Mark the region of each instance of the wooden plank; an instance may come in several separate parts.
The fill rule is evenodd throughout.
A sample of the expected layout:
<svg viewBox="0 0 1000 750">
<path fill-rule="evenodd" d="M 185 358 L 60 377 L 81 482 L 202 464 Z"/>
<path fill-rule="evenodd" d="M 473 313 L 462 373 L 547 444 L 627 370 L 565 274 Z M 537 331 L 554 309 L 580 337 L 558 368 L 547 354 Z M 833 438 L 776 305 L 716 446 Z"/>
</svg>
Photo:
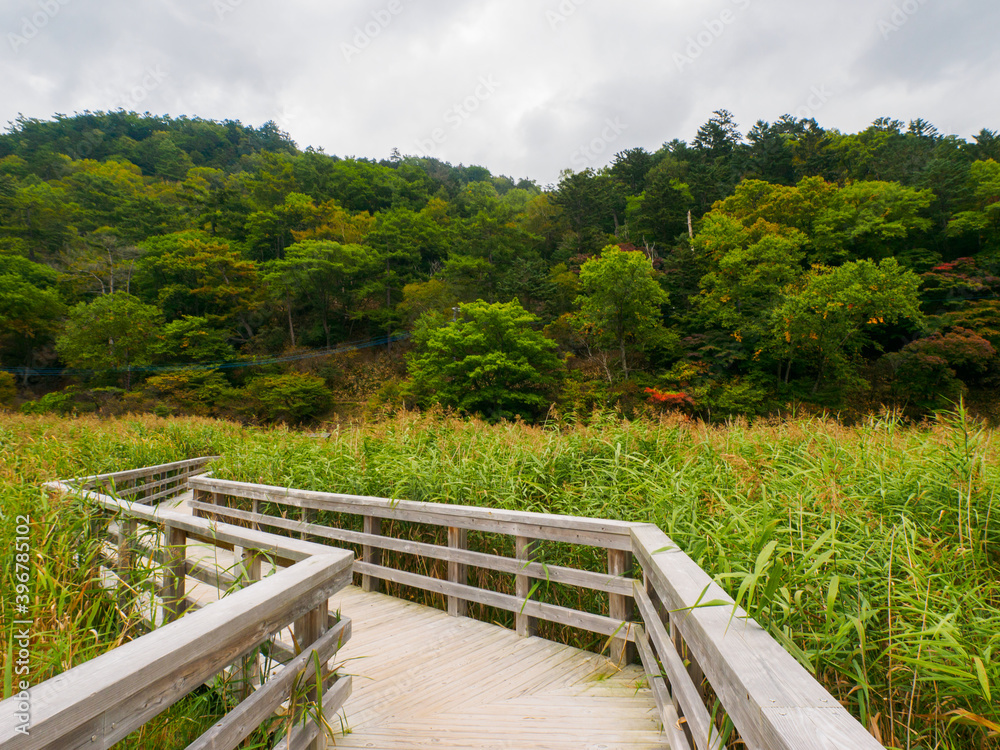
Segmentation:
<svg viewBox="0 0 1000 750">
<path fill-rule="evenodd" d="M 191 690 L 288 623 L 322 604 L 349 581 L 352 554 L 333 550 L 327 555 L 315 556 L 241 591 L 38 685 L 32 687 L 32 725 L 30 738 L 14 732 L 14 701 L 0 702 L 0 744 L 7 750 L 109 748 L 187 694 Z"/>
<path fill-rule="evenodd" d="M 520 536 L 519 535 L 515 540 L 515 555 L 524 565 L 536 557 L 539 546 L 537 541 Z M 516 612 L 515 624 L 518 635 L 524 637 L 534 636 L 537 632 L 537 618 L 532 617 L 526 612 L 527 606 Z M 527 602 L 533 594 L 532 588 L 537 585 L 536 580 L 523 573 L 516 575 L 515 584 L 517 599 Z"/>
<path fill-rule="evenodd" d="M 721 739 L 702 700 L 700 693 L 692 681 L 663 624 L 658 618 L 651 602 L 645 592 L 637 584 L 635 590 L 635 603 L 644 621 L 646 634 L 654 646 L 666 676 L 671 692 L 680 705 L 680 713 L 686 721 L 695 745 L 700 750 L 718 750 L 722 747 Z"/>
<path fill-rule="evenodd" d="M 351 621 L 345 618 L 311 647 L 299 655 L 279 672 L 271 677 L 247 699 L 242 702 L 194 742 L 189 745 L 186 750 L 232 750 L 273 714 L 285 698 L 296 681 L 309 680 L 315 673 L 314 653 L 320 664 L 326 664 L 351 636 Z"/>
<path fill-rule="evenodd" d="M 633 579 L 601 573 L 539 563 L 524 563 L 513 558 L 404 540 L 313 524 L 308 527 L 309 534 L 335 541 L 357 544 L 485 569 L 517 575 L 525 573 L 537 579 L 631 597 Z M 295 532 L 302 531 L 301 523 L 295 520 L 234 509 L 211 506 L 213 511 L 221 518 L 240 520 L 263 526 Z M 204 511 L 209 507 L 192 500 L 189 505 L 192 509 Z"/>
<path fill-rule="evenodd" d="M 183 487 L 174 487 L 143 498 L 143 502 L 147 504 L 152 504 L 161 502 L 164 500 L 173 498 L 185 493 L 187 490 Z"/>
<path fill-rule="evenodd" d="M 186 485 L 187 474 L 183 474 L 178 476 L 171 476 L 151 482 L 143 483 L 125 490 L 118 489 L 114 496 L 121 499 L 129 498 L 141 492 L 147 492 L 167 485 L 182 486 Z"/>
<path fill-rule="evenodd" d="M 593 546 L 626 550 L 631 550 L 630 529 L 637 524 L 627 522 L 436 503 L 430 503 L 317 492 L 236 482 L 200 476 L 191 478 L 188 486 L 221 492 L 227 495 L 299 507 L 423 523 L 445 527 L 449 526 Z"/>
<path fill-rule="evenodd" d="M 679 718 L 668 691 L 665 680 L 662 675 L 660 666 L 655 657 L 644 629 L 641 625 L 637 625 L 635 646 L 646 673 L 647 679 L 661 716 L 664 732 L 667 736 L 671 750 L 691 750 L 691 746 L 687 737 L 680 727 Z"/>
<path fill-rule="evenodd" d="M 560 606 L 537 602 L 469 586 L 465 586 L 418 574 L 357 562 L 354 569 L 371 573 L 382 579 L 447 596 L 452 595 L 474 602 L 526 615 L 608 636 L 626 631 L 625 624 L 604 616 L 581 612 Z M 630 632 L 625 636 L 630 640 L 634 640 L 634 634 Z"/>
<path fill-rule="evenodd" d="M 609 597 L 609 616 L 614 619 L 628 622 L 632 619 L 633 613 L 632 597 L 612 593 Z M 616 550 L 608 550 L 608 573 L 613 577 L 622 577 L 632 569 L 632 553 Z M 631 663 L 635 656 L 634 650 L 626 639 L 615 637 L 610 644 L 610 660 L 619 665 Z"/>
<path fill-rule="evenodd" d="M 63 481 L 67 485 L 73 486 L 74 489 L 91 489 L 93 488 L 78 486 L 82 484 L 92 483 L 113 478 L 117 481 L 131 480 L 151 476 L 166 471 L 192 469 L 200 469 L 220 457 L 215 456 L 211 457 L 203 457 L 136 469 L 82 477 Z"/>
<path fill-rule="evenodd" d="M 288 736 L 274 745 L 274 750 L 301 750 L 312 747 L 326 747 L 320 743 L 324 740 L 319 736 L 321 729 L 314 720 L 294 726 Z M 342 707 L 352 692 L 352 679 L 349 675 L 338 679 L 330 689 L 324 693 L 323 702 L 323 713 L 324 717 L 335 715 Z"/>
<path fill-rule="evenodd" d="M 733 609 L 732 598 L 655 526 L 647 524 L 634 528 L 635 554 L 665 607 L 672 612 L 671 622 L 679 631 L 748 747 L 781 750 L 806 747 L 817 750 L 832 750 L 848 747 L 860 750 L 881 750 L 881 745 L 789 654 L 757 623 L 740 608 Z M 719 600 L 727 603 L 723 606 L 693 607 L 699 601 Z M 795 714 L 795 723 L 781 721 Z"/>
<path fill-rule="evenodd" d="M 382 565 L 382 557 L 381 546 L 370 544 L 362 546 L 361 561 L 368 564 L 377 565 Z M 373 516 L 364 516 L 363 521 L 364 535 L 370 538 L 381 536 L 381 519 Z M 381 590 L 380 580 L 369 575 L 362 575 L 362 590 L 368 593 Z"/>
<path fill-rule="evenodd" d="M 299 651 L 305 651 L 313 644 L 320 640 L 327 624 L 328 604 L 325 600 L 321 606 L 306 613 L 295 621 L 293 628 L 294 639 Z M 306 705 L 290 706 L 297 723 L 307 721 L 307 712 L 309 705 L 316 705 L 320 700 L 320 691 L 323 675 L 313 673 L 318 686 L 308 690 L 302 698 Z M 324 750 L 325 742 L 321 748 L 322 739 L 315 734 L 312 739 L 300 741 L 302 750 Z"/>
<path fill-rule="evenodd" d="M 187 536 L 184 530 L 176 527 L 168 522 L 165 526 L 163 538 L 163 555 L 164 559 L 162 593 L 164 612 L 163 618 L 165 622 L 171 622 L 179 618 L 182 613 L 181 607 L 185 598 L 186 584 L 186 550 Z"/>
<path fill-rule="evenodd" d="M 448 545 L 450 549 L 466 550 L 468 545 L 468 530 L 454 527 L 448 527 Z M 464 585 L 468 585 L 468 566 L 455 561 L 448 561 L 448 581 Z M 452 616 L 468 616 L 468 601 L 451 595 L 448 599 L 448 613 Z"/>
<path fill-rule="evenodd" d="M 136 561 L 136 548 L 138 544 L 138 522 L 130 519 L 119 523 L 117 556 L 116 565 L 119 578 L 128 586 L 135 580 L 133 572 Z"/>
</svg>

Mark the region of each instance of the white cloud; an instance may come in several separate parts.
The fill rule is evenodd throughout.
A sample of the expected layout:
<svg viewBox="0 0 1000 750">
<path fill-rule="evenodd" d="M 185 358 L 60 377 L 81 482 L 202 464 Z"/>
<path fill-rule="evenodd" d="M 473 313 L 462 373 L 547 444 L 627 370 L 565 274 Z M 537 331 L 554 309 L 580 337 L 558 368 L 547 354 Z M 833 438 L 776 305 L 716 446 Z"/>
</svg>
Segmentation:
<svg viewBox="0 0 1000 750">
<path fill-rule="evenodd" d="M 0 117 L 11 121 L 19 112 L 36 117 L 116 106 L 156 68 L 170 74 L 143 95 L 139 110 L 259 123 L 273 118 L 300 143 L 342 154 L 385 158 L 394 146 L 409 154 L 436 129 L 447 133 L 434 153 L 455 163 L 480 163 L 499 173 L 554 183 L 580 147 L 600 137 L 610 117 L 628 125 L 603 156 L 634 145 L 654 149 L 673 137 L 689 139 L 715 109 L 729 108 L 746 131 L 757 119 L 771 120 L 819 101 L 814 91 L 827 92 L 814 114 L 822 125 L 847 131 L 862 128 L 879 116 L 928 119 L 944 131 L 969 136 L 983 127 L 1000 127 L 1000 108 L 994 93 L 1000 80 L 1000 53 L 992 40 L 1000 10 L 993 0 L 856 0 L 817 4 L 791 0 L 718 0 L 696 4 L 670 0 L 490 0 L 461 4 L 439 0 L 373 0 L 347 5 L 308 0 L 287 0 L 279 6 L 259 0 L 156 0 L 142 4 L 120 0 L 9 0 L 0 11 Z M 475 96 L 481 77 L 491 77 L 501 84 L 454 128 L 446 114 Z M 38 13 L 47 13 L 45 23 L 23 44 L 12 42 Z M 907 21 L 887 35 L 880 22 L 898 16 L 901 9 Z M 344 45 L 353 45 L 362 34 L 365 47 L 345 60 Z M 692 56 L 691 64 L 678 67 L 677 54 Z"/>
</svg>

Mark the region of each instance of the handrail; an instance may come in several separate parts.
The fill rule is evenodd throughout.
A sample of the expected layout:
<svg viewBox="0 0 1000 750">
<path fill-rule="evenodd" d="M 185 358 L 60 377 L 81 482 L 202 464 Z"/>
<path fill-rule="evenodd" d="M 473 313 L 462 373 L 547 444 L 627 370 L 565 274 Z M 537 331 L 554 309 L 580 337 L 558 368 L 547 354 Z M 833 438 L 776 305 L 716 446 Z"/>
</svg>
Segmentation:
<svg viewBox="0 0 1000 750">
<path fill-rule="evenodd" d="M 265 641 L 267 637 L 322 606 L 325 613 L 328 598 L 349 582 L 352 553 L 332 550 L 327 554 L 314 556 L 187 616 L 31 688 L 30 693 L 32 707 L 30 736 L 16 734 L 14 698 L 0 704 L 0 739 L 8 750 L 98 748 L 109 748 L 185 696 L 196 687 Z M 272 711 L 281 700 L 279 695 Z"/>
<path fill-rule="evenodd" d="M 192 459 L 131 470 L 81 477 L 63 481 L 59 484 L 78 490 L 98 490 L 112 493 L 116 498 L 142 500 L 146 503 L 163 502 L 187 491 L 187 482 L 189 478 L 202 472 L 216 457 L 201 457 Z"/>
<path fill-rule="evenodd" d="M 169 540 L 202 539 L 231 550 L 243 544 L 262 549 L 286 564 L 323 557 L 331 547 L 303 540 L 307 536 L 362 546 L 362 555 L 349 567 L 363 576 L 365 590 L 374 590 L 381 579 L 446 595 L 452 615 L 463 615 L 468 601 L 516 611 L 518 633 L 532 635 L 536 617 L 614 635 L 612 659 L 628 660 L 633 643 L 644 666 L 669 741 L 674 749 L 720 750 L 724 743 L 719 734 L 722 716 L 728 717 L 744 746 L 757 750 L 790 750 L 797 748 L 874 750 L 882 746 L 786 651 L 655 525 L 463 506 L 390 500 L 249 484 L 200 475 L 188 477 L 185 485 L 193 489 L 195 518 L 90 492 L 86 493 L 102 507 L 127 511 L 132 521 L 160 524 Z M 606 615 L 578 611 L 532 600 L 532 581 L 545 579 L 608 593 L 610 609 Z M 608 573 L 549 566 L 533 560 L 539 539 L 605 548 L 608 553 Z M 384 536 L 382 520 L 406 521 L 448 528 L 447 546 Z M 437 559 L 448 563 L 447 580 L 383 566 L 382 550 Z M 198 566 L 170 554 L 168 545 L 162 554 L 173 583 L 164 586 L 164 600 L 177 610 L 183 598 L 183 579 L 198 572 Z M 466 577 L 469 565 L 516 575 L 516 596 L 470 586 Z M 514 536 L 515 558 L 468 550 L 469 529 Z M 364 532 L 313 523 L 314 511 L 332 511 L 362 517 Z M 299 509 L 300 520 L 261 513 L 261 502 Z M 228 499 L 252 500 L 253 511 L 226 506 Z M 256 529 L 263 527 L 304 536 L 298 540 Z M 260 576 L 259 559 L 252 550 L 246 564 Z M 632 580 L 633 560 L 644 581 Z M 298 733 L 296 741 L 308 742 L 315 734 Z M 632 623 L 633 606 L 640 616 Z"/>
<path fill-rule="evenodd" d="M 699 691 L 703 679 L 712 688 L 747 748 L 763 750 L 843 750 L 881 750 L 882 746 L 780 645 L 655 525 L 645 524 L 633 528 L 634 553 L 646 576 L 646 588 L 636 587 L 637 603 L 646 625 L 641 652 L 652 642 L 660 664 L 647 665 L 647 672 L 658 677 L 664 673 L 674 689 L 671 709 L 687 720 L 684 725 L 698 750 L 719 745 L 717 730 L 707 730 L 703 722 L 705 707 Z M 682 655 L 689 664 L 685 673 Z"/>
<path fill-rule="evenodd" d="M 438 503 L 420 502 L 312 491 L 238 482 L 202 475 L 189 479 L 189 485 L 195 492 L 214 493 L 260 501 L 278 503 L 303 509 L 342 512 L 382 519 L 417 522 L 432 525 L 490 532 L 625 551 L 631 551 L 630 529 L 636 524 L 632 522 Z"/>
<path fill-rule="evenodd" d="M 635 637 L 628 623 L 631 608 L 632 586 L 630 553 L 632 523 L 619 521 L 445 504 L 405 501 L 250 484 L 201 475 L 188 480 L 196 498 L 188 503 L 197 515 L 233 523 L 237 522 L 362 546 L 362 553 L 353 566 L 365 590 L 374 590 L 382 580 L 446 596 L 451 615 L 466 616 L 469 601 L 514 613 L 515 625 L 521 635 L 534 634 L 539 619 L 608 636 L 612 661 L 623 662 Z M 536 561 L 539 540 L 566 542 L 608 550 L 608 569 L 606 573 L 543 564 Z M 608 610 L 598 613 L 538 601 L 532 587 L 543 581 L 608 593 Z M 382 520 L 416 522 L 448 529 L 448 545 L 397 539 L 384 534 Z M 386 566 L 381 557 L 384 550 L 447 562 L 448 580 Z M 468 550 L 468 530 L 505 534 L 515 537 L 515 558 Z M 470 585 L 467 572 L 469 566 L 515 575 L 515 595 Z M 310 522 L 316 510 L 361 516 L 364 532 Z M 259 513 L 261 502 L 299 509 L 302 521 Z M 228 507 L 230 499 L 253 500 L 253 511 Z"/>
<path fill-rule="evenodd" d="M 120 544 L 115 565 L 118 583 L 129 574 L 125 569 L 139 555 L 164 560 L 161 595 L 168 624 L 28 690 L 32 708 L 29 735 L 19 731 L 15 709 L 18 697 L 0 704 L 0 746 L 14 750 L 108 748 L 187 695 L 194 688 L 231 665 L 254 673 L 245 658 L 291 623 L 302 652 L 245 699 L 191 747 L 232 750 L 287 700 L 291 686 L 315 683 L 315 664 L 326 665 L 351 634 L 351 620 L 329 615 L 328 599 L 351 581 L 353 552 L 205 520 L 112 496 L 82 486 L 119 489 L 121 476 L 112 474 L 47 484 L 48 489 L 76 494 L 117 518 Z M 183 616 L 186 577 L 193 571 L 186 550 L 189 538 L 243 553 L 244 579 L 253 584 Z M 280 745 L 297 750 L 319 747 L 320 724 L 305 720 L 304 708 L 292 702 L 295 724 Z M 122 472 L 138 491 L 145 489 L 140 481 L 160 482 L 168 470 L 173 476 L 205 467 L 206 458 L 142 470 Z M 323 712 L 336 713 L 351 693 L 351 677 L 328 674 L 324 665 Z M 142 551 L 134 547 L 139 522 L 162 530 L 162 548 Z M 275 574 L 261 580 L 261 557 L 272 559 Z M 268 648 L 273 656 L 286 650 L 276 641 Z M 186 491 L 187 474 L 183 474 L 181 490 Z"/>
</svg>

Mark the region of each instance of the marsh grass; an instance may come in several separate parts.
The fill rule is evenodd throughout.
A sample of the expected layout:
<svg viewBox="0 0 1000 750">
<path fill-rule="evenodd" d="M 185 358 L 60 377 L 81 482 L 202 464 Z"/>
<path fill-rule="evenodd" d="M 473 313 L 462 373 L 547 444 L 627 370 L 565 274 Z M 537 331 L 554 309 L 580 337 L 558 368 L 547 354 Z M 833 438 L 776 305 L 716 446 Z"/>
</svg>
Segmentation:
<svg viewBox="0 0 1000 750">
<path fill-rule="evenodd" d="M 44 500 L 36 484 L 47 479 L 131 468 L 207 454 L 223 455 L 215 475 L 235 480 L 355 494 L 654 522 L 711 574 L 887 746 L 905 748 L 1000 748 L 1000 537 L 997 493 L 1000 467 L 995 436 L 959 411 L 914 428 L 887 414 L 851 428 L 823 419 L 712 426 L 672 418 L 631 422 L 600 414 L 587 424 L 553 423 L 543 427 L 455 420 L 436 414 L 402 415 L 381 423 L 341 430 L 325 441 L 284 430 L 254 431 L 221 422 L 143 418 L 108 421 L 0 416 L 0 489 L 6 520 L 19 508 L 33 508 L 39 564 L 48 570 L 44 601 L 55 614 L 36 640 L 38 674 L 57 671 L 114 645 L 118 621 L 95 616 L 87 568 L 58 551 L 86 525 L 85 510 L 60 499 Z M 545 562 L 604 571 L 606 557 L 585 547 L 545 544 Z M 543 583 L 538 599 L 605 612 L 606 596 Z M 508 537 L 470 534 L 470 548 L 510 556 Z M 474 584 L 512 593 L 513 576 L 470 569 Z M 543 635 L 594 649 L 602 645 L 582 634 L 543 624 Z M 400 525 L 394 534 L 442 544 L 444 530 Z M 439 576 L 432 562 L 398 555 L 390 564 Z M 478 617 L 511 625 L 510 614 L 471 608 Z M 6 576 L 10 520 L 4 521 L 3 545 Z M 360 518 L 324 519 L 360 530 Z M 57 548 L 43 553 L 46 534 Z M 443 597 L 430 597 L 428 603 L 444 606 Z"/>
</svg>

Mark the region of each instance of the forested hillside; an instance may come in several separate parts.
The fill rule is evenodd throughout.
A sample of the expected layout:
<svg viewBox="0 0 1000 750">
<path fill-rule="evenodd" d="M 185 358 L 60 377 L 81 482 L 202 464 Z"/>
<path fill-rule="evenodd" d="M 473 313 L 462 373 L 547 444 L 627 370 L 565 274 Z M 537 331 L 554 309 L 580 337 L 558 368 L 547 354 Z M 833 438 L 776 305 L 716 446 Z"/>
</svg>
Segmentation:
<svg viewBox="0 0 1000 750">
<path fill-rule="evenodd" d="M 442 405 L 492 418 L 540 418 L 551 409 L 586 414 L 594 408 L 677 408 L 706 417 L 770 413 L 799 404 L 856 413 L 895 405 L 916 417 L 963 395 L 987 405 L 1000 381 L 1000 135 L 985 129 L 969 140 L 939 134 L 931 124 L 880 119 L 861 133 L 846 134 L 790 117 L 755 124 L 745 135 L 725 110 L 715 113 L 690 144 L 673 139 L 652 153 L 639 147 L 619 152 L 607 168 L 565 172 L 555 187 L 491 174 L 487 168 L 394 154 L 382 162 L 301 149 L 276 127 L 117 112 L 17 120 L 0 139 L 0 369 L 0 404 L 26 401 L 25 410 L 140 408 L 304 422 L 324 415 L 334 394 L 349 392 L 382 405 Z M 374 347 L 367 358 L 328 354 L 360 342 Z"/>
</svg>

